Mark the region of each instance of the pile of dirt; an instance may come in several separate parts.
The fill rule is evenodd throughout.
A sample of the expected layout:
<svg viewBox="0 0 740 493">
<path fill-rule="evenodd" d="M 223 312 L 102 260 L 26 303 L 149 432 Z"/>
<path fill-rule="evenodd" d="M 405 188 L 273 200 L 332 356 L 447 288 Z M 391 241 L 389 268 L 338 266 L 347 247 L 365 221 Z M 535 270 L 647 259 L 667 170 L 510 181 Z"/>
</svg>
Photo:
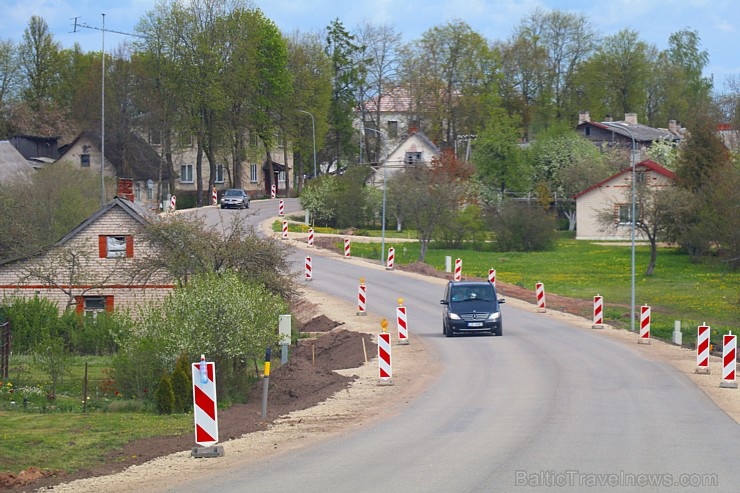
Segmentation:
<svg viewBox="0 0 740 493">
<path fill-rule="evenodd" d="M 316 333 L 329 331 L 341 325 L 343 323 L 334 321 L 322 314 L 304 323 L 298 324 L 298 331 L 302 333 Z"/>
<path fill-rule="evenodd" d="M 218 412 L 219 442 L 238 438 L 245 434 L 266 429 L 276 419 L 293 411 L 309 408 L 327 399 L 348 386 L 355 378 L 338 374 L 333 370 L 355 368 L 365 364 L 366 354 L 375 354 L 377 347 L 369 334 L 341 329 L 329 330 L 328 326 L 336 327 L 340 324 L 320 315 L 309 322 L 302 325 L 305 332 L 324 332 L 318 337 L 301 341 L 297 348 L 293 348 L 288 363 L 273 369 L 270 373 L 267 414 L 266 420 L 261 418 L 263 381 L 258 382 L 251 390 L 246 404 L 238 404 Z M 0 490 L 5 491 L 29 491 L 29 485 L 35 490 L 79 479 L 113 474 L 134 465 L 143 463 L 159 457 L 190 449 L 195 445 L 193 433 L 184 435 L 156 437 L 134 441 L 105 457 L 101 463 L 71 474 L 30 469 L 19 474 L 0 474 Z"/>
</svg>

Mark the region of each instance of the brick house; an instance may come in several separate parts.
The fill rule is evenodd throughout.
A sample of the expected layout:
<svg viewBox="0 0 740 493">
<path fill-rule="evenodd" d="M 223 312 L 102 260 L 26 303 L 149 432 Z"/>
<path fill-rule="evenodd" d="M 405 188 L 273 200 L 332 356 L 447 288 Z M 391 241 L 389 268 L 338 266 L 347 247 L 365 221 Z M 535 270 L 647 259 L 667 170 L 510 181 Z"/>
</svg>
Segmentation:
<svg viewBox="0 0 740 493">
<path fill-rule="evenodd" d="M 631 203 L 632 181 L 632 166 L 580 192 L 574 196 L 576 203 L 576 218 L 577 230 L 576 239 L 593 240 L 623 240 L 631 238 Z M 676 175 L 671 171 L 650 160 L 645 160 L 635 164 L 635 175 L 637 183 L 643 183 L 652 191 L 663 189 L 674 185 Z M 613 224 L 605 225 L 599 216 L 611 208 L 613 212 Z"/>
<path fill-rule="evenodd" d="M 159 302 L 175 287 L 171 279 L 150 279 L 145 282 L 135 282 L 131 273 L 137 259 L 158 254 L 150 245 L 140 240 L 139 235 L 143 227 L 150 219 L 150 215 L 143 207 L 122 198 L 115 198 L 46 250 L 27 257 L 11 259 L 0 262 L 0 295 L 3 299 L 15 297 L 30 298 L 37 296 L 46 298 L 55 303 L 61 311 L 72 307 L 79 314 L 128 309 L 135 313 L 136 308 L 151 302 Z"/>
</svg>

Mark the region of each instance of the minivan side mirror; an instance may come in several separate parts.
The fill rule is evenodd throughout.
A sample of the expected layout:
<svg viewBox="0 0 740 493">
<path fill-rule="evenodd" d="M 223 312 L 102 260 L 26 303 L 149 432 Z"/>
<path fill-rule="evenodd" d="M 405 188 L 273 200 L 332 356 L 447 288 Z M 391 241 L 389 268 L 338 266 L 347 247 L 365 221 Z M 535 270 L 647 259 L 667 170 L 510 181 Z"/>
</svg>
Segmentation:
<svg viewBox="0 0 740 493">
<path fill-rule="evenodd" d="M 444 300 L 440 300 L 440 304 L 444 305 L 448 305 L 449 304 L 448 301 L 443 299 Z"/>
<path fill-rule="evenodd" d="M 506 302 L 506 301 L 505 297 L 499 296 L 497 299 L 499 304 L 502 304 Z"/>
</svg>

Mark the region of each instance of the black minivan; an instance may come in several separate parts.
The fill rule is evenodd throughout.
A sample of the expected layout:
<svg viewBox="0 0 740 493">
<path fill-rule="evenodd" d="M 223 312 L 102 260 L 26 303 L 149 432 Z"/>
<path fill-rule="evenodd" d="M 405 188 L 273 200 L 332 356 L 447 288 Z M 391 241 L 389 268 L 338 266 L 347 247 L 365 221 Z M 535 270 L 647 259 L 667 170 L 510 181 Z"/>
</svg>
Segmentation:
<svg viewBox="0 0 740 493">
<path fill-rule="evenodd" d="M 498 297 L 494 283 L 483 281 L 449 281 L 446 287 L 444 297 L 440 302 L 444 306 L 443 313 L 443 332 L 448 338 L 458 333 L 478 333 L 487 332 L 494 335 L 502 336 L 502 317 L 499 305 L 505 302 L 504 297 Z"/>
</svg>

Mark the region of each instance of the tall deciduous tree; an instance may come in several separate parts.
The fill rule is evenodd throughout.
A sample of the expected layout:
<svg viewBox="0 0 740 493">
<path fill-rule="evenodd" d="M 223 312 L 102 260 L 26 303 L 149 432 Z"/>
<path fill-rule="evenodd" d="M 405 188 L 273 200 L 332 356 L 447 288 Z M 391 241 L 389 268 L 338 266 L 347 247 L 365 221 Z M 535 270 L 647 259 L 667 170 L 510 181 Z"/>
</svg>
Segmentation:
<svg viewBox="0 0 740 493">
<path fill-rule="evenodd" d="M 518 119 L 514 117 L 509 117 L 500 109 L 494 115 L 474 142 L 473 155 L 473 161 L 479 177 L 483 184 L 497 191 L 501 194 L 505 194 L 510 191 L 519 192 L 524 192 L 530 189 L 531 184 L 530 179 L 531 173 L 528 163 L 524 160 L 524 156 L 519 144 L 521 140 L 521 132 Z"/>
<path fill-rule="evenodd" d="M 25 76 L 25 83 L 23 91 L 24 99 L 34 110 L 38 110 L 43 104 L 52 102 L 59 80 L 59 54 L 62 45 L 54 39 L 45 20 L 38 16 L 33 16 L 24 32 L 23 41 L 20 45 L 19 50 L 20 65 Z"/>
</svg>

